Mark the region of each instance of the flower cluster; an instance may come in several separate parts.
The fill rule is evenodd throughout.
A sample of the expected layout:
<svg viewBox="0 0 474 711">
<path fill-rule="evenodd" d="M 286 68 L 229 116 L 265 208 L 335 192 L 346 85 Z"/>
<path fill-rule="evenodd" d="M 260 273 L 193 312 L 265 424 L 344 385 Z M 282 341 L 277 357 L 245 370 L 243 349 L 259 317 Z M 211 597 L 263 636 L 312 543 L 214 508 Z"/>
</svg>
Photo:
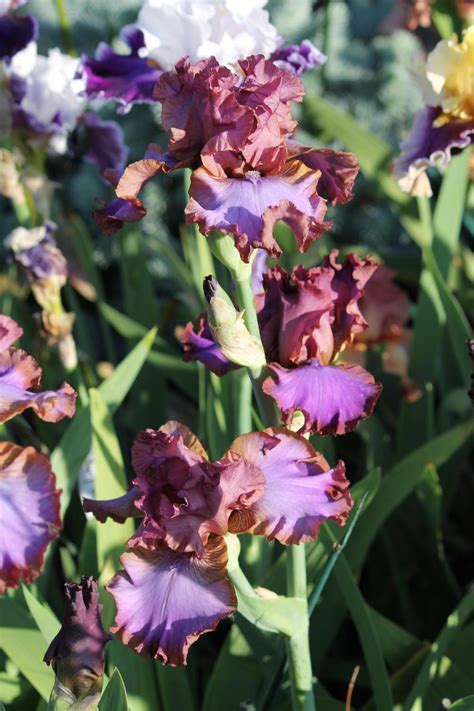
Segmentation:
<svg viewBox="0 0 474 711">
<path fill-rule="evenodd" d="M 279 265 L 266 272 L 263 277 L 264 293 L 257 297 L 258 320 L 271 376 L 264 381 L 263 390 L 276 401 L 284 422 L 290 425 L 295 412 L 301 412 L 305 418 L 300 430 L 326 434 L 343 434 L 355 428 L 360 420 L 370 415 L 381 392 L 381 387 L 366 370 L 357 365 L 338 362 L 346 346 L 368 327 L 359 305 L 365 285 L 377 268 L 376 263 L 370 258 L 361 259 L 351 254 L 342 265 L 337 262 L 337 252 L 333 251 L 323 262 L 321 267 L 307 269 L 298 265 L 289 275 Z M 206 318 L 201 316 L 196 333 L 190 322 L 181 335 L 186 360 L 199 360 L 218 375 L 224 375 L 233 365 L 223 356 L 214 340 Z"/>
<path fill-rule="evenodd" d="M 472 83 L 472 69 L 474 61 L 474 25 L 465 30 L 461 43 L 454 35 L 451 39 L 440 41 L 428 57 L 421 80 L 425 108 L 416 118 L 409 138 L 402 146 L 402 152 L 395 164 L 395 173 L 403 190 L 412 194 L 430 196 L 432 192 L 426 170 L 438 162 L 442 165 L 446 165 L 453 155 L 471 144 L 474 134 L 474 93 Z"/>
<path fill-rule="evenodd" d="M 138 652 L 172 665 L 185 664 L 189 647 L 202 633 L 214 629 L 220 620 L 237 610 L 236 594 L 227 575 L 227 534 L 250 533 L 277 540 L 284 545 L 308 542 L 316 536 L 323 521 L 329 519 L 343 526 L 352 505 L 343 461 L 331 469 L 322 455 L 316 452 L 305 438 L 284 429 L 269 429 L 240 436 L 233 442 L 224 456 L 216 462 L 210 462 L 202 445 L 187 427 L 171 420 L 156 431 L 149 429 L 139 433 L 132 448 L 132 459 L 135 475 L 131 489 L 121 498 L 108 501 L 83 500 L 84 509 L 93 513 L 102 522 L 109 518 L 122 523 L 129 516 L 141 517 L 140 525 L 127 544 L 129 550 L 121 556 L 123 568 L 107 586 L 117 605 L 116 623 L 112 630 L 125 643 Z"/>
<path fill-rule="evenodd" d="M 0 131 L 4 134 L 11 135 L 19 146 L 26 145 L 30 150 L 37 151 L 47 150 L 53 153 L 63 154 L 78 142 L 78 135 L 84 134 L 88 149 L 84 157 L 104 171 L 108 166 L 119 170 L 123 168 L 127 155 L 122 132 L 116 122 L 106 121 L 95 115 L 86 113 L 85 82 L 78 74 L 80 60 L 65 54 L 56 48 L 49 50 L 47 57 L 39 54 L 36 42 L 38 27 L 36 19 L 28 16 L 15 18 L 10 11 L 20 3 L 14 1 L 0 4 L 0 63 L 0 104 L 2 108 Z"/>
<path fill-rule="evenodd" d="M 62 525 L 59 508 L 59 492 L 55 487 L 55 478 L 48 459 L 30 447 L 25 448 L 4 440 L 0 445 L 0 497 L 3 502 L 0 544 L 0 593 L 4 593 L 8 587 L 17 587 L 22 577 L 25 582 L 31 582 L 40 574 L 46 549 L 50 542 L 57 537 Z M 39 417 L 47 422 L 55 422 L 74 415 L 76 392 L 65 382 L 57 391 L 40 391 L 41 370 L 35 360 L 23 350 L 11 346 L 23 333 L 20 326 L 8 316 L 0 316 L 0 424 L 5 422 L 31 408 Z"/>
</svg>

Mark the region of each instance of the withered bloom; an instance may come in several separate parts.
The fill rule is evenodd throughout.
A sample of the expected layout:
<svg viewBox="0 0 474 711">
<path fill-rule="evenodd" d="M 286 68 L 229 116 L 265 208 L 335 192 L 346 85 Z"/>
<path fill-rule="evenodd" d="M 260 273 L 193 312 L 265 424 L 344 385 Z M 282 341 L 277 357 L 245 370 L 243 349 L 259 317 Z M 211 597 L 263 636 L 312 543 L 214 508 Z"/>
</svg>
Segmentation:
<svg viewBox="0 0 474 711">
<path fill-rule="evenodd" d="M 99 602 L 97 582 L 91 577 L 82 577 L 81 583 L 65 583 L 66 606 L 62 626 L 59 632 L 52 641 L 44 657 L 44 661 L 54 669 L 56 677 L 53 693 L 56 697 L 70 703 L 75 710 L 86 709 L 97 704 L 102 689 L 105 657 L 105 646 L 111 638 L 103 628 L 100 613 L 102 606 Z"/>
</svg>

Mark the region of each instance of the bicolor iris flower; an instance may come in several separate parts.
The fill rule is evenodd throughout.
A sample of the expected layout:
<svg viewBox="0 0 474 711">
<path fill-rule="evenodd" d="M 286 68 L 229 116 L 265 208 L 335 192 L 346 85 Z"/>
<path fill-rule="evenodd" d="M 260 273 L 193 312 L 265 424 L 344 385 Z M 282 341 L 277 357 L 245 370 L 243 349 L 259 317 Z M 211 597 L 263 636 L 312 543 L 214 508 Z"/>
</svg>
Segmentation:
<svg viewBox="0 0 474 711">
<path fill-rule="evenodd" d="M 304 421 L 300 429 L 303 433 L 311 431 L 321 434 L 343 434 L 354 429 L 360 421 L 371 414 L 381 392 L 381 387 L 367 371 L 358 365 L 339 362 L 341 355 L 346 347 L 368 327 L 360 308 L 360 302 L 367 282 L 378 265 L 369 257 L 362 259 L 350 254 L 344 264 L 338 264 L 336 250 L 325 258 L 321 267 L 307 269 L 300 265 L 289 274 L 278 266 L 266 272 L 263 278 L 264 293 L 257 296 L 257 311 L 261 335 L 271 375 L 263 383 L 263 391 L 275 400 L 285 424 L 290 425 L 295 412 L 302 412 Z M 204 318 L 200 318 L 197 334 L 189 323 L 181 335 L 186 360 L 200 360 L 220 376 L 234 366 L 223 359 Z"/>
<path fill-rule="evenodd" d="M 167 153 L 152 144 L 143 159 L 127 167 L 122 176 L 110 175 L 118 199 L 129 203 L 129 215 L 123 202 L 114 202 L 96 214 L 100 225 L 110 232 L 125 221 L 140 219 L 138 195 L 144 183 L 157 174 L 186 166 L 194 167 L 185 214 L 188 223 L 197 223 L 205 236 L 214 231 L 231 234 L 243 260 L 247 262 L 253 250 L 260 247 L 276 258 L 282 253 L 273 235 L 274 224 L 281 219 L 293 229 L 299 250 L 303 252 L 332 224 L 324 221 L 328 202 L 341 204 L 352 198 L 352 188 L 359 166 L 353 154 L 326 150 L 312 150 L 290 139 L 298 123 L 291 117 L 291 101 L 302 101 L 304 88 L 297 76 L 280 68 L 260 55 L 240 60 L 238 73 L 218 64 L 214 57 L 192 65 L 187 58 L 178 62 L 174 71 L 164 73 L 156 85 L 155 95 L 162 105 L 162 123 L 170 135 Z"/>
<path fill-rule="evenodd" d="M 10 587 L 17 587 L 22 579 L 28 583 L 36 579 L 41 571 L 45 552 L 50 542 L 57 537 L 62 526 L 59 504 L 59 492 L 55 487 L 56 482 L 49 460 L 31 447 L 25 448 L 4 440 L 0 445 L 0 594 Z M 0 318 L 0 424 L 30 408 L 42 419 L 48 422 L 56 422 L 66 416 L 71 418 L 75 411 L 76 392 L 66 382 L 56 391 L 39 391 L 41 370 L 35 360 L 23 350 L 11 346 L 23 334 L 22 328 L 12 319 L 2 314 Z"/>
<path fill-rule="evenodd" d="M 201 444 L 188 428 L 178 422 L 168 422 L 157 431 L 149 429 L 139 433 L 132 448 L 132 462 L 135 474 L 131 489 L 121 498 L 109 501 L 83 500 L 84 511 L 92 511 L 100 522 L 110 518 L 121 523 L 129 516 L 138 516 L 142 519 L 137 530 L 127 543 L 129 549 L 121 558 L 123 569 L 116 574 L 107 587 L 118 607 L 113 630 L 123 642 L 138 652 L 171 665 L 185 664 L 189 647 L 203 633 L 214 629 L 220 620 L 234 612 L 237 607 L 236 594 L 227 575 L 227 551 L 226 534 L 252 533 L 276 540 L 285 545 L 303 543 L 315 538 L 323 521 L 330 519 L 343 526 L 352 505 L 343 461 L 331 469 L 323 456 L 316 452 L 305 438 L 283 429 L 270 429 L 237 437 L 221 460 L 210 462 Z"/>
<path fill-rule="evenodd" d="M 401 145 L 402 151 L 394 166 L 395 174 L 402 189 L 415 195 L 431 196 L 432 192 L 426 170 L 431 166 L 438 164 L 445 166 L 454 155 L 471 144 L 474 136 L 474 86 L 473 77 L 474 55 L 474 24 L 464 30 L 463 39 L 459 42 L 456 36 L 440 41 L 428 57 L 421 80 L 425 107 L 416 118 L 411 132 L 406 142 Z"/>
</svg>

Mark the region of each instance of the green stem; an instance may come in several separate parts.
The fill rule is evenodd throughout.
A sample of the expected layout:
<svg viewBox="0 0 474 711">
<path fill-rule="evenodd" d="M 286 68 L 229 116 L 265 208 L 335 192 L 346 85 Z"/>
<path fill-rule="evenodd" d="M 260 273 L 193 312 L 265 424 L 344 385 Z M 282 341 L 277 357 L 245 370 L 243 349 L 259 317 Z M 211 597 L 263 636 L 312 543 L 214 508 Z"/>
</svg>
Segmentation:
<svg viewBox="0 0 474 711">
<path fill-rule="evenodd" d="M 308 627 L 297 633 L 287 640 L 287 649 L 292 695 L 293 711 L 315 711 L 313 688 L 313 680 L 308 632 Z M 307 590 L 306 557 L 304 545 L 289 545 L 286 551 L 287 569 L 287 595 L 307 600 Z"/>
<path fill-rule="evenodd" d="M 234 389 L 234 396 L 236 404 L 236 416 L 234 430 L 234 435 L 237 436 L 248 433 L 252 430 L 252 383 L 245 370 L 239 370 L 234 373 L 234 379 L 233 383 Z"/>
<path fill-rule="evenodd" d="M 244 312 L 244 321 L 249 332 L 254 336 L 260 340 L 260 333 L 255 305 L 254 296 L 251 284 L 251 268 L 243 277 L 237 278 L 233 274 L 235 284 L 238 303 L 240 307 Z M 264 367 L 255 369 L 249 369 L 249 374 L 260 413 L 265 426 L 269 426 L 279 424 L 278 416 L 276 410 L 273 400 L 264 394 L 262 388 L 262 383 L 266 376 Z"/>
<path fill-rule="evenodd" d="M 313 688 L 313 680 L 308 632 L 309 624 L 303 629 L 287 640 L 287 649 L 291 683 L 293 711 L 315 711 Z M 297 597 L 307 601 L 307 589 L 306 558 L 304 545 L 289 545 L 286 551 L 287 569 L 287 594 L 291 597 Z M 237 296 L 240 307 L 244 312 L 244 321 L 250 333 L 260 339 L 260 334 L 251 282 L 250 270 L 243 278 L 235 279 Z M 275 405 L 271 399 L 264 395 L 261 386 L 262 381 L 265 376 L 264 368 L 250 371 L 253 386 L 262 419 L 267 426 L 278 422 Z"/>
<path fill-rule="evenodd" d="M 65 50 L 71 56 L 77 56 L 77 52 L 75 48 L 69 18 L 64 1 L 65 0 L 55 0 L 56 9 Z"/>
</svg>

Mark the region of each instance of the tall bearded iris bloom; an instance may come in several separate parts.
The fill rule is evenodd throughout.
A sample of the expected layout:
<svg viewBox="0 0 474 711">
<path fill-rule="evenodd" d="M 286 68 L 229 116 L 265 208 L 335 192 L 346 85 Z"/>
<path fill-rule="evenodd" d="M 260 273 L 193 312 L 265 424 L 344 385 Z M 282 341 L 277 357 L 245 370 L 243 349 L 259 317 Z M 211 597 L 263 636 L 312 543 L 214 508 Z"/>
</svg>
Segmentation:
<svg viewBox="0 0 474 711">
<path fill-rule="evenodd" d="M 0 531 L 0 594 L 10 587 L 17 587 L 21 579 L 30 583 L 40 574 L 46 549 L 50 542 L 57 537 L 62 525 L 59 508 L 59 492 L 55 487 L 55 477 L 47 458 L 30 447 L 24 448 L 10 442 L 0 442 L 0 500 L 1 504 Z M 56 422 L 66 416 L 72 417 L 75 410 L 76 393 L 66 382 L 56 391 L 39 391 L 41 370 L 35 360 L 23 350 L 11 346 L 22 334 L 22 330 L 15 321 L 6 316 L 0 316 L 0 424 L 30 408 L 42 419 L 48 422 Z"/>
<path fill-rule="evenodd" d="M 447 40 L 441 40 L 428 57 L 421 80 L 424 99 L 426 107 L 416 118 L 411 133 L 406 142 L 402 144 L 402 152 L 395 164 L 395 173 L 402 189 L 415 195 L 431 195 L 431 189 L 426 173 L 426 169 L 437 164 L 446 165 L 453 155 L 471 144 L 474 133 L 474 86 L 473 77 L 474 55 L 474 25 L 465 30 L 461 43 L 454 36 Z"/>
<path fill-rule="evenodd" d="M 367 322 L 361 312 L 360 303 L 367 282 L 378 266 L 371 258 L 360 259 L 350 254 L 343 265 L 337 262 L 337 251 L 333 251 L 324 261 L 321 267 L 309 269 L 297 265 L 290 275 L 278 266 L 265 273 L 263 279 L 264 293 L 257 296 L 258 322 L 271 376 L 264 381 L 263 390 L 277 402 L 284 424 L 291 424 L 294 412 L 301 412 L 305 418 L 301 431 L 311 431 L 321 434 L 343 434 L 354 429 L 360 420 L 370 415 L 381 392 L 381 387 L 366 370 L 357 365 L 340 363 L 339 359 L 345 348 L 367 329 Z M 224 358 L 213 338 L 205 317 L 200 318 L 197 333 L 189 323 L 181 335 L 186 360 L 199 360 L 215 373 L 222 375 L 235 366 Z"/>
<path fill-rule="evenodd" d="M 286 545 L 307 542 L 317 536 L 321 523 L 328 518 L 343 526 L 352 505 L 343 461 L 331 469 L 326 461 L 304 438 L 283 429 L 271 429 L 238 437 L 221 460 L 210 462 L 200 442 L 185 426 L 175 422 L 169 422 L 158 430 L 145 430 L 138 435 L 132 450 L 132 461 L 135 473 L 132 487 L 124 497 L 110 501 L 84 500 L 84 510 L 93 512 L 100 522 L 110 517 L 119 522 L 130 516 L 140 516 L 142 520 L 136 532 L 127 543 L 129 550 L 122 555 L 123 569 L 109 583 L 108 589 L 115 599 L 117 610 L 114 632 L 127 644 L 138 652 L 172 665 L 185 664 L 189 646 L 204 632 L 213 630 L 221 619 L 234 612 L 237 606 L 236 594 L 227 575 L 227 554 L 226 534 L 254 533 Z"/>
<path fill-rule="evenodd" d="M 162 105 L 162 124 L 170 133 L 167 153 L 151 144 L 143 160 L 130 165 L 120 177 L 110 174 L 118 200 L 96 213 L 99 225 L 110 233 L 124 222 L 142 218 L 138 194 L 145 182 L 158 173 L 186 166 L 194 168 L 185 214 L 188 223 L 196 222 L 205 236 L 214 230 L 231 234 L 243 260 L 247 262 L 254 248 L 261 247 L 276 258 L 282 251 L 273 236 L 273 226 L 280 219 L 292 228 L 300 251 L 304 252 L 331 224 L 324 221 L 328 200 L 333 204 L 347 201 L 352 195 L 351 189 L 358 170 L 357 162 L 353 154 L 309 149 L 290 139 L 298 124 L 291 116 L 291 101 L 302 101 L 304 89 L 298 77 L 258 55 L 239 61 L 239 72 L 234 72 L 211 58 L 192 65 L 187 58 L 178 62 L 174 71 L 164 73 L 156 85 L 155 95 Z"/>
</svg>

